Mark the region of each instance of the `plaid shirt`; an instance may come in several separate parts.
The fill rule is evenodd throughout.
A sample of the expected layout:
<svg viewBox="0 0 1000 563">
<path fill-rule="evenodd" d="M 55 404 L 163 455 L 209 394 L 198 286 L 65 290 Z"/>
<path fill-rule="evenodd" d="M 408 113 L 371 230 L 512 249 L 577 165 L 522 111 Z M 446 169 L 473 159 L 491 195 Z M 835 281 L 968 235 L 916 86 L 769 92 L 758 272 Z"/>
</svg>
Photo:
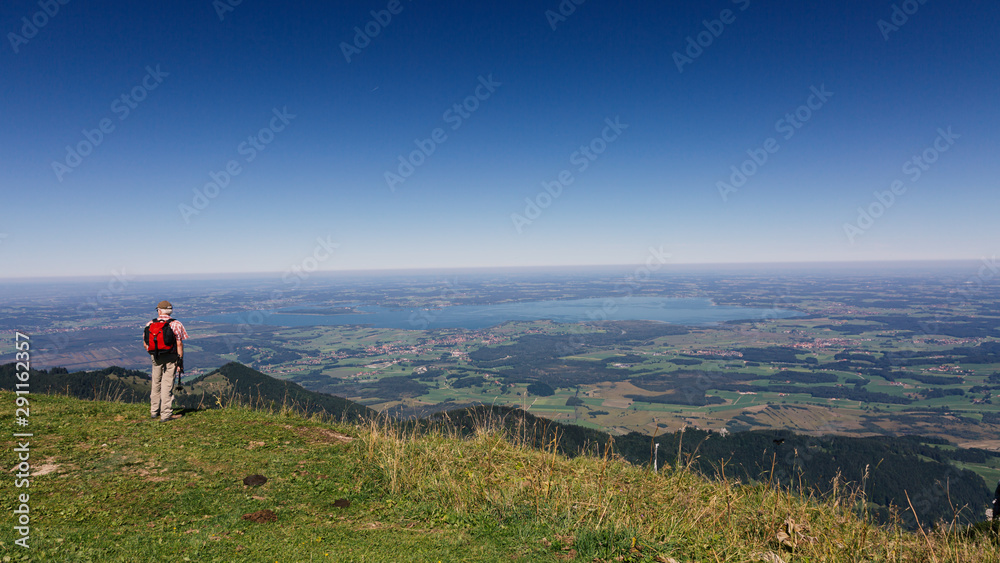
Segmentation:
<svg viewBox="0 0 1000 563">
<path fill-rule="evenodd" d="M 182 323 L 177 320 L 173 320 L 170 324 L 171 329 L 178 340 L 187 340 L 189 337 Z M 170 319 L 170 314 L 158 314 L 158 320 L 165 320 Z M 148 327 L 152 321 L 150 321 L 146 326 Z"/>
</svg>

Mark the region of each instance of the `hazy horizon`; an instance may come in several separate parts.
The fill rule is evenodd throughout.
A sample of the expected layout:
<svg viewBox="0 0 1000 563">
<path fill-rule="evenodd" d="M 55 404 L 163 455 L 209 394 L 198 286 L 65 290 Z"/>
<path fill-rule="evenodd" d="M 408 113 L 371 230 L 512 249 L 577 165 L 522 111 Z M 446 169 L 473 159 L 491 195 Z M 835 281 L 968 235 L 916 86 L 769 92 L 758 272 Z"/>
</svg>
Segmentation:
<svg viewBox="0 0 1000 563">
<path fill-rule="evenodd" d="M 669 263 L 651 272 L 655 277 L 672 273 L 724 273 L 728 271 L 743 273 L 769 273 L 788 272 L 811 273 L 827 270 L 843 273 L 852 271 L 873 273 L 911 270 L 961 273 L 969 272 L 971 277 L 973 269 L 985 265 L 996 265 L 996 256 L 970 260 L 930 260 L 787 262 L 680 263 Z M 595 273 L 599 272 L 620 273 L 644 267 L 639 264 L 613 264 L 489 267 L 389 269 L 373 270 L 332 270 L 303 272 L 303 278 L 402 276 L 406 275 L 427 276 L 454 274 L 530 274 Z M 285 275 L 289 270 L 264 272 L 218 272 L 132 275 L 128 272 L 116 272 L 110 275 L 141 282 L 176 281 L 264 280 Z M 110 277 L 105 275 L 83 276 L 15 277 L 0 278 L 0 284 L 77 282 L 106 283 Z"/>
</svg>

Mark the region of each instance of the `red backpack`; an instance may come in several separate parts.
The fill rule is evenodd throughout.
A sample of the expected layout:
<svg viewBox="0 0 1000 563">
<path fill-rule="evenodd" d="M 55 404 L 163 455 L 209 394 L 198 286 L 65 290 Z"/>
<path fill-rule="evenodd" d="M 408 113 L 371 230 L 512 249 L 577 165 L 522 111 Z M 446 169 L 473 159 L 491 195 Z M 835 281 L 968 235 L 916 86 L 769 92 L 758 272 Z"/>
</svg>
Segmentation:
<svg viewBox="0 0 1000 563">
<path fill-rule="evenodd" d="M 177 349 L 176 336 L 169 324 L 175 319 L 169 318 L 165 320 L 153 319 L 151 323 L 144 328 L 144 342 L 150 354 L 156 356 L 163 354 L 176 353 Z"/>
</svg>

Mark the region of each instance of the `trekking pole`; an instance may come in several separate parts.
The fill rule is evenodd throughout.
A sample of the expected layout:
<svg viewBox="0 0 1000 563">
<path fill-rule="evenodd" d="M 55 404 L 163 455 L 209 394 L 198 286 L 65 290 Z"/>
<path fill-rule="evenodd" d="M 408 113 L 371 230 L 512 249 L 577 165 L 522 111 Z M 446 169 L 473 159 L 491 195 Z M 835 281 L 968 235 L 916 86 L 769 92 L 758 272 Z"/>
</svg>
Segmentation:
<svg viewBox="0 0 1000 563">
<path fill-rule="evenodd" d="M 177 368 L 175 372 L 177 381 L 176 388 L 177 393 L 182 393 L 185 391 L 182 384 L 182 375 L 184 372 L 182 362 Z"/>
</svg>

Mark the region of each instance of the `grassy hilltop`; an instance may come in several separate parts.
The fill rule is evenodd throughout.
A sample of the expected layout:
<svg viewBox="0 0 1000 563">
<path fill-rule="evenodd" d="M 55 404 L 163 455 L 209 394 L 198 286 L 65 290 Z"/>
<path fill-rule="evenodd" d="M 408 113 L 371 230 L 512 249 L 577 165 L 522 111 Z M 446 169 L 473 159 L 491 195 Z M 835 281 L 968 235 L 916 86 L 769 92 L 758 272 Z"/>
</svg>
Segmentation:
<svg viewBox="0 0 1000 563">
<path fill-rule="evenodd" d="M 0 558 L 4 561 L 640 561 L 997 561 L 997 547 L 987 536 L 968 537 L 957 529 L 916 534 L 872 524 L 862 511 L 864 498 L 849 486 L 825 498 L 805 498 L 764 485 L 750 485 L 733 480 L 709 481 L 683 467 L 669 467 L 657 475 L 609 456 L 568 458 L 524 445 L 496 421 L 482 420 L 472 437 L 462 438 L 448 430 L 406 431 L 381 423 L 332 424 L 285 409 L 257 411 L 234 403 L 195 412 L 168 424 L 149 421 L 146 405 L 31 394 L 31 486 L 16 490 L 13 475 L 0 481 L 0 497 L 6 515 L 14 512 L 16 494 L 30 491 L 31 549 L 17 547 L 10 524 L 0 532 Z M 246 487 L 241 480 L 254 473 L 269 479 L 260 487 Z M 0 423 L 13 429 L 13 409 L 4 409 Z M 14 394 L 3 390 L 0 403 L 14 405 Z"/>
<path fill-rule="evenodd" d="M 417 420 L 393 421 L 405 428 L 433 426 L 461 436 L 476 435 L 484 420 L 503 420 L 502 431 L 516 437 L 519 444 L 545 449 L 572 457 L 585 453 L 596 456 L 611 454 L 638 466 L 653 466 L 655 441 L 659 463 L 674 464 L 679 457 L 689 469 L 709 477 L 727 476 L 749 482 L 765 481 L 775 486 L 830 493 L 833 479 L 863 484 L 870 515 L 881 524 L 894 522 L 893 507 L 904 507 L 901 522 L 907 530 L 948 521 L 966 525 L 982 520 L 993 493 L 1000 454 L 988 450 L 955 448 L 942 439 L 930 437 L 814 437 L 781 430 L 755 430 L 728 434 L 695 429 L 652 436 L 636 432 L 615 436 L 598 430 L 538 417 L 524 410 L 503 406 L 478 405 Z M 345 399 L 304 389 L 295 383 L 275 378 L 234 362 L 185 383 L 185 391 L 175 402 L 175 409 L 205 409 L 240 403 L 264 410 L 290 408 L 305 416 L 319 415 L 326 420 L 355 423 L 379 416 L 377 412 Z M 81 399 L 111 399 L 123 402 L 148 404 L 149 377 L 141 371 L 110 368 L 92 372 L 31 371 L 31 393 L 69 394 Z M 14 364 L 0 366 L 0 389 L 15 389 Z M 798 408 L 791 405 L 776 405 L 761 414 Z"/>
</svg>

